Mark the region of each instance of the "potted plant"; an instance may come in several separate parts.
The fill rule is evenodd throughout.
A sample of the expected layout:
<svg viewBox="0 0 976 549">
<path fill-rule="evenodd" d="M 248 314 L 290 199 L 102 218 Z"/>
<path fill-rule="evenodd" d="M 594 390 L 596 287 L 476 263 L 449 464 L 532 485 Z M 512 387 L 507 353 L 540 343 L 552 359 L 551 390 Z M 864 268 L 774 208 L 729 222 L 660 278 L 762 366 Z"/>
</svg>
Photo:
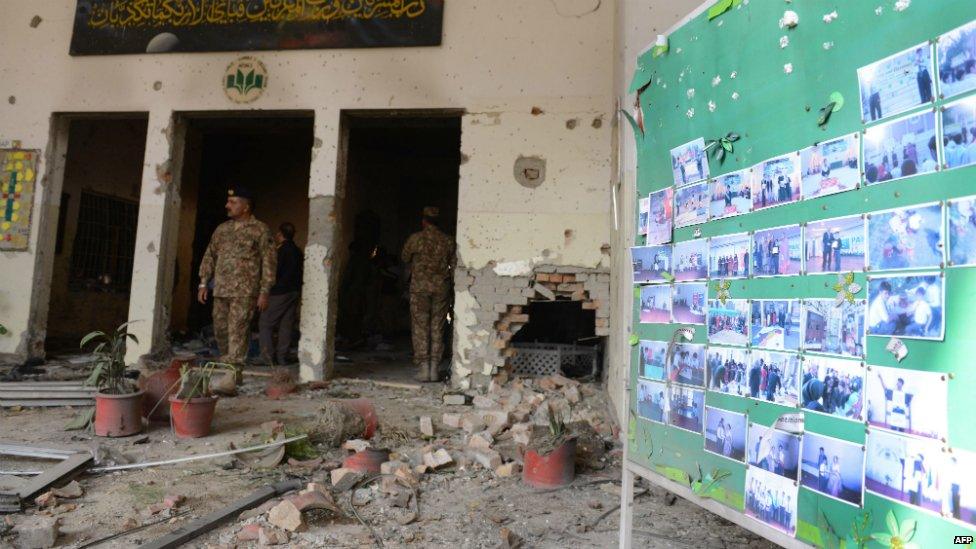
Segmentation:
<svg viewBox="0 0 976 549">
<path fill-rule="evenodd" d="M 98 390 L 95 396 L 94 431 L 97 436 L 116 437 L 127 436 L 139 433 L 143 429 L 142 416 L 142 403 L 143 391 L 139 390 L 125 375 L 126 366 L 124 358 L 127 338 L 138 343 L 136 336 L 127 332 L 127 322 L 122 324 L 113 332 L 109 334 L 101 331 L 94 331 L 84 336 L 80 342 L 80 349 L 92 342 L 99 342 L 93 350 L 94 367 L 85 384 L 97 386 Z"/>
<path fill-rule="evenodd" d="M 556 411 L 550 404 L 549 415 L 549 431 L 539 438 L 533 436 L 531 446 L 524 452 L 523 482 L 531 486 L 539 488 L 555 488 L 567 485 L 573 481 L 575 477 L 576 435 L 570 432 Z"/>
<path fill-rule="evenodd" d="M 210 433 L 211 423 L 213 418 L 218 397 L 211 391 L 211 380 L 214 374 L 218 369 L 235 370 L 233 365 L 215 362 L 207 362 L 204 366 L 197 368 L 191 368 L 187 363 L 182 366 L 180 372 L 180 388 L 176 394 L 169 397 L 171 423 L 176 436 L 180 438 L 197 438 L 206 436 Z"/>
</svg>

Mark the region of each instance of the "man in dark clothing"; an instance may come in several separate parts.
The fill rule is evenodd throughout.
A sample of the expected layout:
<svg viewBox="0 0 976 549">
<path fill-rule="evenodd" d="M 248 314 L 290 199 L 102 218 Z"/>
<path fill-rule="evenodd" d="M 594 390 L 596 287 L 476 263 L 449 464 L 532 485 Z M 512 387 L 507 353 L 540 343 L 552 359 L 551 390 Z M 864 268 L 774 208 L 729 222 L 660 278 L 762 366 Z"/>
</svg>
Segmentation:
<svg viewBox="0 0 976 549">
<path fill-rule="evenodd" d="M 832 249 L 833 237 L 831 231 L 825 230 L 822 236 L 823 253 L 822 254 L 822 263 L 821 270 L 826 272 L 831 270 L 832 255 L 833 247 Z"/>
<path fill-rule="evenodd" d="M 294 242 L 295 228 L 292 223 L 286 222 L 281 224 L 275 236 L 277 247 L 277 272 L 276 281 L 270 292 L 268 308 L 261 315 L 259 322 L 261 357 L 264 362 L 272 362 L 277 365 L 287 364 L 287 354 L 291 344 L 296 311 L 298 307 L 302 282 L 303 252 Z M 273 336 L 277 329 L 277 346 L 274 345 Z"/>
<path fill-rule="evenodd" d="M 761 364 L 755 362 L 749 372 L 749 376 L 750 396 L 753 398 L 759 398 L 760 394 L 761 376 Z"/>
<path fill-rule="evenodd" d="M 932 86 L 932 80 L 921 49 L 916 51 L 917 57 L 917 72 L 916 77 L 921 103 L 927 103 L 933 101 Z"/>
<path fill-rule="evenodd" d="M 772 402 L 775 398 L 776 392 L 780 387 L 781 384 L 779 371 L 777 368 L 771 368 L 768 374 L 765 393 L 766 400 Z"/>
</svg>

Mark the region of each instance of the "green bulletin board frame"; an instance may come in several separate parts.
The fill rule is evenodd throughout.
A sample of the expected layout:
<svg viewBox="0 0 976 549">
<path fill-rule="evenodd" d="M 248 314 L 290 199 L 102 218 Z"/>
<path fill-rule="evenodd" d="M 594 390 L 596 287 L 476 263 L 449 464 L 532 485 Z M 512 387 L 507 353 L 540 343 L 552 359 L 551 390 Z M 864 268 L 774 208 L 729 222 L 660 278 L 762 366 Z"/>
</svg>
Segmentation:
<svg viewBox="0 0 976 549">
<path fill-rule="evenodd" d="M 640 96 L 646 134 L 637 136 L 637 197 L 673 185 L 669 150 L 698 138 L 716 139 L 732 131 L 742 136 L 722 165 L 709 157 L 711 177 L 751 167 L 765 160 L 864 129 L 860 114 L 857 69 L 940 35 L 976 19 L 976 0 L 914 0 L 905 10 L 896 10 L 896 0 L 798 0 L 790 3 L 772 0 L 731 1 L 729 10 L 710 20 L 703 5 L 669 33 L 668 53 L 655 57 L 650 49 L 640 56 L 634 89 L 650 83 Z M 976 528 L 864 492 L 862 509 L 799 487 L 797 537 L 789 537 L 742 514 L 746 466 L 703 451 L 703 436 L 637 417 L 637 345 L 633 344 L 626 398 L 629 407 L 620 544 L 630 547 L 632 476 L 640 475 L 782 545 L 839 547 L 864 510 L 872 514 L 867 533 L 887 532 L 885 517 L 891 509 L 899 521 L 912 519 L 918 522 L 913 542 L 922 548 L 953 547 L 954 535 L 976 535 Z M 948 376 L 948 447 L 975 451 L 976 369 L 976 325 L 971 312 L 976 294 L 976 267 L 945 267 L 944 341 L 903 340 L 910 353 L 900 364 L 885 348 L 888 337 L 866 337 L 866 364 L 936 372 Z M 672 243 L 931 202 L 976 194 L 976 165 L 891 181 L 674 230 Z M 731 299 L 834 299 L 837 274 L 732 280 Z M 748 421 L 769 426 L 782 414 L 802 410 L 706 390 L 705 405 L 748 414 Z M 806 413 L 805 430 L 864 445 L 866 425 L 830 416 Z M 670 341 L 680 324 L 640 324 L 637 284 L 631 313 L 635 339 Z M 703 498 L 690 489 L 689 481 L 699 479 L 699 470 L 706 475 L 716 468 L 730 474 Z M 822 129 L 818 125 L 819 109 L 828 103 L 832 92 L 840 92 L 847 102 Z M 796 11 L 800 23 L 791 30 L 777 24 L 786 9 Z M 706 328 L 698 325 L 692 343 L 707 344 Z M 857 272 L 855 281 L 865 288 L 856 297 L 867 298 L 866 272 Z M 822 16 L 836 10 L 838 18 L 826 24 Z M 715 299 L 714 279 L 709 280 L 708 299 Z M 932 105 L 909 110 L 904 115 L 933 109 Z M 780 48 L 780 36 L 789 36 L 789 46 Z M 825 519 L 838 538 L 824 532 Z M 935 109 L 947 103 L 936 94 Z M 951 99 L 976 95 L 975 90 Z M 875 540 L 866 547 L 883 547 Z M 635 245 L 645 244 L 637 234 Z M 791 62 L 792 74 L 783 70 Z"/>
</svg>

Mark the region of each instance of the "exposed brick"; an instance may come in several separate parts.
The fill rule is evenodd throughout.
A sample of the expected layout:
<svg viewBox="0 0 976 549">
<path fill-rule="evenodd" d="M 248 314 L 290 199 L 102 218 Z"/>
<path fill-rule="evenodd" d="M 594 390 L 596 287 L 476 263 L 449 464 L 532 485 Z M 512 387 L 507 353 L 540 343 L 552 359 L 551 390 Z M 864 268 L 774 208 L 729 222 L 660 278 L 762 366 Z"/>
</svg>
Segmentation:
<svg viewBox="0 0 976 549">
<path fill-rule="evenodd" d="M 586 296 L 586 292 L 582 290 L 578 290 L 574 292 L 573 292 L 571 296 L 571 299 L 575 301 L 581 301 L 585 300 Z"/>
<path fill-rule="evenodd" d="M 609 319 L 607 318 L 597 318 L 595 321 L 595 326 L 598 327 L 608 327 L 609 325 Z"/>
<path fill-rule="evenodd" d="M 558 291 L 569 292 L 574 292 L 579 290 L 583 290 L 583 284 L 577 283 L 561 283 L 557 288 Z"/>
<path fill-rule="evenodd" d="M 595 330 L 595 334 L 596 336 L 605 337 L 610 335 L 610 331 L 609 327 L 597 327 Z"/>
<path fill-rule="evenodd" d="M 512 306 L 510 310 L 512 314 L 521 314 L 523 309 L 521 306 Z"/>
<path fill-rule="evenodd" d="M 602 303 L 598 300 L 589 300 L 591 301 L 584 302 L 582 306 L 583 310 L 598 310 Z"/>
<path fill-rule="evenodd" d="M 505 349 L 509 344 L 507 340 L 501 339 L 494 339 L 492 342 L 492 347 L 500 350 Z"/>
<path fill-rule="evenodd" d="M 513 323 L 525 323 L 529 322 L 529 314 L 511 314 L 508 318 L 509 321 Z"/>
<path fill-rule="evenodd" d="M 550 280 L 550 275 L 547 273 L 537 273 L 535 276 L 535 280 L 539 282 L 546 282 Z"/>
<path fill-rule="evenodd" d="M 554 274 L 550 275 L 549 280 L 552 282 L 561 283 L 563 280 L 563 276 L 564 275 L 556 273 L 558 274 Z"/>
<path fill-rule="evenodd" d="M 540 284 L 536 284 L 531 291 L 540 295 L 545 298 L 550 300 L 554 300 L 556 296 L 552 290 Z"/>
</svg>

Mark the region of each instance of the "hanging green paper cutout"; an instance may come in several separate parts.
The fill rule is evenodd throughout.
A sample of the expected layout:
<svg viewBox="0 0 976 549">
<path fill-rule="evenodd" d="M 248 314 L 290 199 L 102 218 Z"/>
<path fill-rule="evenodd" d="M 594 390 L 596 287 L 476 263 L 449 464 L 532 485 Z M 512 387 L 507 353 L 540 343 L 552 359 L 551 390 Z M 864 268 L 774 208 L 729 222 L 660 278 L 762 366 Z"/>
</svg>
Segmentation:
<svg viewBox="0 0 976 549">
<path fill-rule="evenodd" d="M 734 142 L 739 140 L 740 136 L 734 132 L 729 132 L 724 137 L 709 140 L 706 144 L 705 151 L 712 149 L 711 154 L 718 159 L 720 164 L 724 163 L 726 153 L 730 153 L 734 152 Z"/>
<path fill-rule="evenodd" d="M 631 334 L 629 337 L 629 342 L 630 346 L 634 346 L 638 345 L 639 341 L 639 336 L 635 334 Z"/>
<path fill-rule="evenodd" d="M 644 134 L 643 130 L 633 116 L 624 109 L 620 109 L 620 112 L 625 116 L 627 120 L 630 124 L 634 133 L 635 139 L 639 145 L 643 142 Z"/>
<path fill-rule="evenodd" d="M 726 12 L 726 11 L 741 4 L 742 0 L 721 0 L 710 7 L 708 11 L 708 19 L 711 20 Z"/>
<path fill-rule="evenodd" d="M 818 118 L 817 125 L 824 128 L 828 123 L 832 114 L 842 109 L 845 102 L 843 95 L 839 92 L 835 91 L 830 94 L 828 103 L 818 111 L 820 114 Z"/>
</svg>

